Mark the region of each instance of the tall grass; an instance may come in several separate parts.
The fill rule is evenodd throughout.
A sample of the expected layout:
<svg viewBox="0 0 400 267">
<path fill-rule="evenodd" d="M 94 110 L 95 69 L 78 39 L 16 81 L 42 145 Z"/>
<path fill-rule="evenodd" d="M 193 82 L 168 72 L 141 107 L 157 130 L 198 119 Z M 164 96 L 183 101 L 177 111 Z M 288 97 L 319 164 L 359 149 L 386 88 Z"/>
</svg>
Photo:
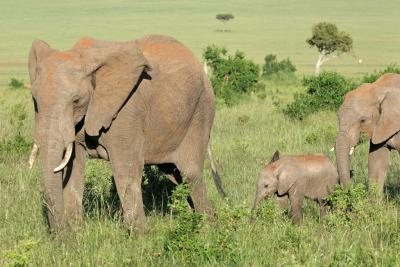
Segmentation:
<svg viewBox="0 0 400 267">
<path fill-rule="evenodd" d="M 158 209 L 154 209 L 151 196 L 160 192 L 146 192 L 151 186 L 144 186 L 145 193 L 149 195 L 147 202 L 150 233 L 142 237 L 129 236 L 123 227 L 119 213 L 114 212 L 110 165 L 104 161 L 88 160 L 86 186 L 89 191 L 84 200 L 87 209 L 83 226 L 61 242 L 50 237 L 43 213 L 43 202 L 41 173 L 38 162 L 30 172 L 26 163 L 29 151 L 8 154 L 12 159 L 0 158 L 0 264 L 24 264 L 36 266 L 95 265 L 115 266 L 128 265 L 148 265 L 152 266 L 185 264 L 192 265 L 250 265 L 254 266 L 271 265 L 378 265 L 391 266 L 399 264 L 400 260 L 398 252 L 400 248 L 399 231 L 399 155 L 392 152 L 386 188 L 387 194 L 382 202 L 374 202 L 365 197 L 360 204 L 364 213 L 350 212 L 350 223 L 342 223 L 344 217 L 336 210 L 320 221 L 316 203 L 306 202 L 304 209 L 304 223 L 300 226 L 293 225 L 286 212 L 281 212 L 267 205 L 252 224 L 249 219 L 250 208 L 255 194 L 255 181 L 260 170 L 277 148 L 284 154 L 320 152 L 326 154 L 334 161 L 334 156 L 329 150 L 334 142 L 337 129 L 336 113 L 324 112 L 312 115 L 302 122 L 290 121 L 277 110 L 274 100 L 286 104 L 297 87 L 267 83 L 267 99 L 250 98 L 237 106 L 218 110 L 213 130 L 214 153 L 217 160 L 226 190 L 230 197 L 225 201 L 221 200 L 212 182 L 208 161 L 205 165 L 207 187 L 212 203 L 216 210 L 216 220 L 202 223 L 192 239 L 197 240 L 197 246 L 190 250 L 168 252 L 165 248 L 169 233 L 182 221 L 177 213 L 165 213 Z M 2 110 L 0 114 L 1 128 L 0 140 L 11 140 L 18 131 L 30 143 L 32 130 L 32 111 L 28 91 L 6 89 L 0 91 L 0 103 L 9 108 L 23 102 L 27 122 L 17 131 L 18 124 L 12 122 L 16 115 L 10 108 Z M 353 179 L 358 184 L 364 184 L 367 176 L 367 161 L 368 145 L 363 143 L 357 149 L 351 160 L 355 175 Z"/>
</svg>

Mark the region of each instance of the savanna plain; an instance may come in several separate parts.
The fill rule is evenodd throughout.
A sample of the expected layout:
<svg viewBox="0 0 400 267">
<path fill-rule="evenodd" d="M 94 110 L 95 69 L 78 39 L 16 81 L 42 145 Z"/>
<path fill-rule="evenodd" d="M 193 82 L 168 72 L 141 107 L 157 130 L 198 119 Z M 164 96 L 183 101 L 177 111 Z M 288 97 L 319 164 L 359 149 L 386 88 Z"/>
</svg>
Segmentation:
<svg viewBox="0 0 400 267">
<path fill-rule="evenodd" d="M 129 235 L 123 227 L 109 163 L 98 160 L 87 160 L 84 201 L 85 217 L 81 228 L 60 240 L 50 236 L 43 211 L 43 188 L 39 163 L 29 170 L 27 162 L 32 142 L 34 112 L 30 90 L 26 88 L 16 89 L 9 86 L 11 78 L 23 79 L 28 84 L 27 58 L 32 39 L 42 39 L 57 49 L 67 49 L 82 36 L 113 40 L 129 40 L 153 33 L 167 34 L 175 37 L 191 49 L 200 60 L 204 48 L 211 44 L 224 46 L 230 51 L 240 50 L 257 63 L 261 65 L 266 54 L 275 54 L 281 59 L 289 57 L 297 68 L 298 79 L 313 72 L 317 51 L 306 46 L 305 39 L 311 36 L 311 25 L 321 21 L 330 21 L 353 36 L 355 56 L 344 55 L 325 64 L 322 69 L 332 70 L 356 80 L 365 74 L 400 61 L 399 1 L 395 0 L 380 2 L 368 0 L 340 1 L 295 0 L 283 1 L 246 1 L 242 0 L 214 1 L 156 0 L 152 1 L 104 0 L 97 1 L 1 0 L 0 9 L 0 265 L 11 266 L 167 266 L 181 264 L 199 266 L 284 266 L 400 266 L 400 227 L 399 210 L 400 204 L 399 153 L 392 152 L 383 198 L 366 192 L 367 176 L 368 141 L 359 145 L 351 159 L 354 186 L 350 195 L 337 191 L 338 207 L 320 220 L 317 205 L 311 201 L 305 202 L 303 223 L 298 226 L 292 223 L 286 210 L 281 211 L 270 201 L 265 202 L 254 221 L 250 224 L 250 213 L 258 174 L 277 148 L 283 154 L 324 153 L 334 162 L 335 154 L 329 151 L 335 141 L 338 127 L 337 114 L 333 111 L 318 112 L 301 121 L 288 119 L 278 108 L 291 102 L 295 93 L 305 91 L 300 82 L 264 81 L 266 97 L 249 96 L 233 107 L 218 106 L 212 133 L 212 145 L 224 186 L 228 196 L 224 201 L 219 197 L 210 174 L 209 162 L 204 163 L 208 193 L 216 213 L 215 220 L 208 222 L 187 210 L 185 187 L 180 187 L 171 196 L 174 186 L 153 167 L 147 167 L 143 180 L 143 192 L 150 232 L 143 236 Z M 230 31 L 221 31 L 222 24 L 215 19 L 215 14 L 225 12 L 234 14 L 235 18 L 224 26 Z M 362 65 L 356 61 L 362 57 Z"/>
</svg>

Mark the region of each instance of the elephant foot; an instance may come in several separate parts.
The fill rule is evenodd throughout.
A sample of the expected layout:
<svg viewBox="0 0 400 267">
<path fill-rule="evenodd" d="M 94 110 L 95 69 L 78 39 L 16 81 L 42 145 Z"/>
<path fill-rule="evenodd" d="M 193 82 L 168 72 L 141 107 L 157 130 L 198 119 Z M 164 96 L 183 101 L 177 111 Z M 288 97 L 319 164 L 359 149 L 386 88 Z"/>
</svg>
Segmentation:
<svg viewBox="0 0 400 267">
<path fill-rule="evenodd" d="M 148 226 L 146 217 L 144 215 L 142 216 L 138 216 L 138 218 L 134 218 L 130 217 L 130 218 L 125 217 L 124 221 L 124 225 L 130 235 L 141 236 L 146 234 L 149 232 L 149 228 Z"/>
</svg>

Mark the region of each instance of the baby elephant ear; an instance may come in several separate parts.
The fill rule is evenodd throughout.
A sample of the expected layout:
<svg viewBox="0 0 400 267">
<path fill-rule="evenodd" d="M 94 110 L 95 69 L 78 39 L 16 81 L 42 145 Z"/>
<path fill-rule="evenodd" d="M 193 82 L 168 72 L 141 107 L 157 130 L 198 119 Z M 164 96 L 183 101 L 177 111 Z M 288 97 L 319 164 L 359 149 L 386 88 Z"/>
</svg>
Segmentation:
<svg viewBox="0 0 400 267">
<path fill-rule="evenodd" d="M 276 150 L 270 162 L 269 163 L 269 164 L 274 162 L 278 160 L 279 160 L 280 156 L 280 154 L 278 150 Z"/>
<path fill-rule="evenodd" d="M 283 172 L 278 177 L 278 193 L 279 195 L 283 195 L 286 194 L 295 183 L 296 180 L 294 175 L 293 174 L 289 175 L 287 173 Z"/>
</svg>

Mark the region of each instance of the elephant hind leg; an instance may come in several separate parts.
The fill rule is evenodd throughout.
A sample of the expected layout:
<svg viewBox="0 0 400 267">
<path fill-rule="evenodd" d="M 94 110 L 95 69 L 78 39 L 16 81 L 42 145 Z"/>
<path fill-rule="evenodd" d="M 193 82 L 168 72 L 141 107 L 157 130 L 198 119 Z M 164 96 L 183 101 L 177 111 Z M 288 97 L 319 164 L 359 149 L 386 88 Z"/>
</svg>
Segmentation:
<svg viewBox="0 0 400 267">
<path fill-rule="evenodd" d="M 189 184 L 191 191 L 191 199 L 188 200 L 190 205 L 194 208 L 197 212 L 207 214 L 211 219 L 213 216 L 213 210 L 211 204 L 209 202 L 202 170 L 198 168 L 190 168 L 184 166 L 180 169 L 186 182 Z"/>
<path fill-rule="evenodd" d="M 181 173 L 174 163 L 172 164 L 168 163 L 166 164 L 162 164 L 160 168 L 168 178 L 170 181 L 176 185 L 182 184 L 183 183 L 183 179 Z M 190 208 L 195 209 L 192 197 L 190 195 L 187 200 L 190 207 Z"/>
</svg>

